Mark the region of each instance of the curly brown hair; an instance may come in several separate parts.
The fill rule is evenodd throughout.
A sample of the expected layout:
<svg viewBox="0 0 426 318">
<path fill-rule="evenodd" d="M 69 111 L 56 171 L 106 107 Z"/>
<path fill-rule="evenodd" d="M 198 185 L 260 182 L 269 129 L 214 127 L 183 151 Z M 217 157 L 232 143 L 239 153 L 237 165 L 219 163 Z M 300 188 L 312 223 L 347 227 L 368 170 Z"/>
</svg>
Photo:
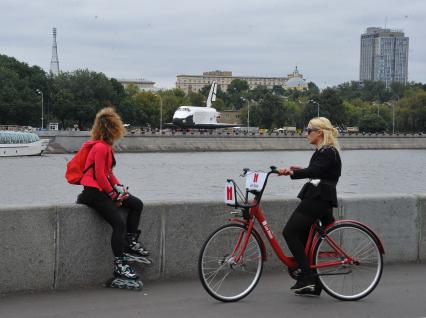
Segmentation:
<svg viewBox="0 0 426 318">
<path fill-rule="evenodd" d="M 117 140 L 121 138 L 125 133 L 125 129 L 121 118 L 112 107 L 107 107 L 100 110 L 96 115 L 92 128 L 91 132 L 91 136 L 92 140 L 102 140 L 111 145 Z"/>
</svg>

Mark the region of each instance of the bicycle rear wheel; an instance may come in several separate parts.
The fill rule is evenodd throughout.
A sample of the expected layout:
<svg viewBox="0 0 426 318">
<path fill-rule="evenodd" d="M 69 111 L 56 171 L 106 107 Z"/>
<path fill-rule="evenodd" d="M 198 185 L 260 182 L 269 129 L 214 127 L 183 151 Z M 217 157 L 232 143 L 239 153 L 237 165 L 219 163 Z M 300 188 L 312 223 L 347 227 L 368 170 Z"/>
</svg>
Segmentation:
<svg viewBox="0 0 426 318">
<path fill-rule="evenodd" d="M 238 254 L 242 246 L 247 234 L 247 229 L 243 225 L 237 224 L 228 224 L 219 228 L 212 233 L 203 245 L 200 253 L 198 266 L 199 270 L 199 277 L 204 288 L 211 296 L 218 300 L 225 302 L 230 302 L 237 301 L 247 296 L 255 287 L 260 278 L 263 266 L 262 251 L 259 239 L 254 232 L 251 233 L 245 250 L 240 260 L 236 261 L 235 258 Z"/>
<path fill-rule="evenodd" d="M 327 267 L 320 267 L 316 269 L 320 281 L 325 291 L 330 295 L 341 300 L 358 300 L 366 296 L 374 290 L 380 280 L 383 268 L 383 260 L 379 247 L 374 238 L 369 231 L 359 225 L 342 223 L 332 227 L 327 232 L 327 237 L 317 242 L 314 252 L 314 259 L 315 265 L 319 266 L 324 265 L 328 262 L 344 261 L 345 257 L 330 246 L 329 237 L 354 261 L 350 263 Z"/>
</svg>

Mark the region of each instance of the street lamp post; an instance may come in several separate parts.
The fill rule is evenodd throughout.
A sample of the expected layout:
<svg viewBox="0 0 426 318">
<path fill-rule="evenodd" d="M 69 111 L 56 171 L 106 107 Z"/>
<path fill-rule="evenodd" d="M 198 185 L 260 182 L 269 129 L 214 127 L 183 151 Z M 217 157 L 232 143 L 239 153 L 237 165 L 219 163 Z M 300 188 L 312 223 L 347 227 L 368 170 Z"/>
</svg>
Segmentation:
<svg viewBox="0 0 426 318">
<path fill-rule="evenodd" d="M 247 100 L 248 112 L 248 119 L 247 121 L 248 127 L 247 131 L 249 134 L 250 130 L 250 105 L 249 100 Z"/>
<path fill-rule="evenodd" d="M 162 134 L 162 105 L 163 107 L 162 103 L 162 99 L 161 95 L 157 95 L 160 97 L 160 134 Z"/>
<path fill-rule="evenodd" d="M 394 134 L 395 130 L 395 103 L 392 103 L 392 134 Z"/>
<path fill-rule="evenodd" d="M 308 101 L 317 105 L 317 117 L 319 117 L 319 108 L 320 106 L 318 102 L 314 100 L 310 100 Z"/>
<path fill-rule="evenodd" d="M 163 107 L 162 102 L 162 98 L 160 94 L 158 93 L 154 93 L 154 95 L 159 97 L 160 101 L 160 134 L 162 134 L 162 105 Z"/>
<path fill-rule="evenodd" d="M 242 101 L 247 101 L 248 112 L 247 123 L 247 133 L 251 132 L 250 131 L 250 100 L 243 97 L 240 97 Z"/>
<path fill-rule="evenodd" d="M 44 125 L 44 112 L 43 108 L 44 100 L 43 92 L 41 90 L 37 89 L 36 92 L 41 95 L 41 129 L 43 129 Z"/>
<path fill-rule="evenodd" d="M 384 103 L 390 106 L 392 106 L 392 134 L 396 133 L 395 132 L 395 103 L 393 102 L 391 103 L 389 102 Z"/>
</svg>

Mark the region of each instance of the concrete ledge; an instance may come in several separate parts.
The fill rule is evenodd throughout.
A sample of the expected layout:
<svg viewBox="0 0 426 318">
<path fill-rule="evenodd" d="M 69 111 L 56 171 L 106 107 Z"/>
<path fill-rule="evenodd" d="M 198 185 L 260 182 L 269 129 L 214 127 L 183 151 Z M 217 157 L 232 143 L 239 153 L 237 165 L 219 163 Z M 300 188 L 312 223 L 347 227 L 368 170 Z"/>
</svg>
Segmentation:
<svg viewBox="0 0 426 318">
<path fill-rule="evenodd" d="M 183 152 L 206 151 L 264 151 L 273 150 L 277 151 L 282 150 L 309 150 L 313 147 L 307 143 L 305 137 L 299 135 L 291 136 L 278 136 L 274 135 L 268 136 L 220 135 L 193 135 L 189 134 L 185 135 L 162 135 L 158 134 L 136 135 L 127 135 L 114 145 L 115 151 L 120 152 Z M 339 141 L 342 148 L 346 150 L 353 149 L 426 149 L 426 135 L 399 136 L 395 135 L 390 136 L 370 135 L 364 136 L 343 136 L 339 137 Z M 74 134 L 69 133 L 61 134 L 46 132 L 39 132 L 40 137 L 50 139 L 50 143 L 47 149 L 48 153 L 70 153 L 78 151 L 82 144 L 90 138 L 87 132 L 81 132 Z"/>
<path fill-rule="evenodd" d="M 419 240 L 418 235 L 419 231 L 418 224 L 419 211 L 417 207 L 417 197 L 413 195 L 382 195 L 379 197 L 372 196 L 354 197 L 344 199 L 340 207 L 342 212 L 340 218 L 357 220 L 369 225 L 378 234 L 384 245 L 386 254 L 384 259 L 388 262 L 413 261 L 417 260 L 419 256 L 418 245 L 419 247 Z"/>
<path fill-rule="evenodd" d="M 0 211 L 0 281 L 0 293 L 13 292 L 23 290 L 42 290 L 54 288 L 57 238 L 56 232 L 57 226 L 55 208 L 49 207 L 33 207 L 24 206 L 15 208 L 1 208 Z"/>
<path fill-rule="evenodd" d="M 419 238 L 418 236 L 419 244 L 419 259 L 422 260 L 426 260 L 426 194 L 421 194 L 423 195 L 418 195 L 418 210 L 419 212 L 417 225 L 418 223 L 418 232 Z"/>
<path fill-rule="evenodd" d="M 0 293 L 41 290 L 60 289 L 99 285 L 112 276 L 112 254 L 110 244 L 111 229 L 107 223 L 92 210 L 83 205 L 70 204 L 58 206 L 44 206 L 0 207 L 0 267 Z M 213 230 L 227 222 L 230 208 L 219 202 L 163 203 L 145 205 L 141 226 L 144 243 L 152 253 L 154 266 L 143 269 L 142 280 L 176 279 L 193 278 L 197 276 L 197 266 L 199 251 L 204 241 Z M 426 194 L 413 195 L 347 196 L 339 198 L 340 206 L 335 212 L 336 219 L 351 218 L 364 222 L 377 232 L 383 243 L 386 252 L 384 256 L 385 262 L 406 262 L 426 260 Z M 263 207 L 266 212 L 268 222 L 276 236 L 287 252 L 281 233 L 285 223 L 299 202 L 297 199 L 263 201 Z M 265 239 L 268 251 L 268 259 L 265 265 L 265 271 L 276 271 L 284 268 L 272 251 Z"/>
</svg>

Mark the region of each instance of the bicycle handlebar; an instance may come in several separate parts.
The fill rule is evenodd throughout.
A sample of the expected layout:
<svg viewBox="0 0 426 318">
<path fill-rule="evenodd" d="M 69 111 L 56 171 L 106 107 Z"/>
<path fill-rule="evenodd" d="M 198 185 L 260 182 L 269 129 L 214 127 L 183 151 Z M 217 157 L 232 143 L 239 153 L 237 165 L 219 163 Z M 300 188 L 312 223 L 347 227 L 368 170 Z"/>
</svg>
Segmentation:
<svg viewBox="0 0 426 318">
<path fill-rule="evenodd" d="M 279 174 L 279 172 L 276 166 L 271 166 L 270 169 L 271 169 L 270 173 Z"/>
<path fill-rule="evenodd" d="M 269 170 L 268 174 L 274 173 L 272 174 L 279 174 L 279 172 L 276 166 L 270 166 L 270 172 Z M 241 176 L 245 177 L 250 170 L 251 172 L 251 169 L 249 168 L 243 168 L 243 171 Z"/>
<path fill-rule="evenodd" d="M 255 206 L 259 204 L 264 191 L 266 187 L 267 182 L 271 174 L 278 174 L 279 176 L 279 172 L 276 166 L 270 166 L 270 170 L 267 174 L 265 182 L 261 191 L 247 191 L 256 195 L 256 203 L 254 204 L 239 204 L 237 201 L 236 207 L 246 208 L 250 208 Z M 244 177 L 252 170 L 249 168 L 243 168 L 243 171 L 241 175 L 243 177 Z M 227 182 L 231 182 L 235 184 L 233 185 L 236 186 L 235 181 L 231 179 L 227 179 Z"/>
</svg>

